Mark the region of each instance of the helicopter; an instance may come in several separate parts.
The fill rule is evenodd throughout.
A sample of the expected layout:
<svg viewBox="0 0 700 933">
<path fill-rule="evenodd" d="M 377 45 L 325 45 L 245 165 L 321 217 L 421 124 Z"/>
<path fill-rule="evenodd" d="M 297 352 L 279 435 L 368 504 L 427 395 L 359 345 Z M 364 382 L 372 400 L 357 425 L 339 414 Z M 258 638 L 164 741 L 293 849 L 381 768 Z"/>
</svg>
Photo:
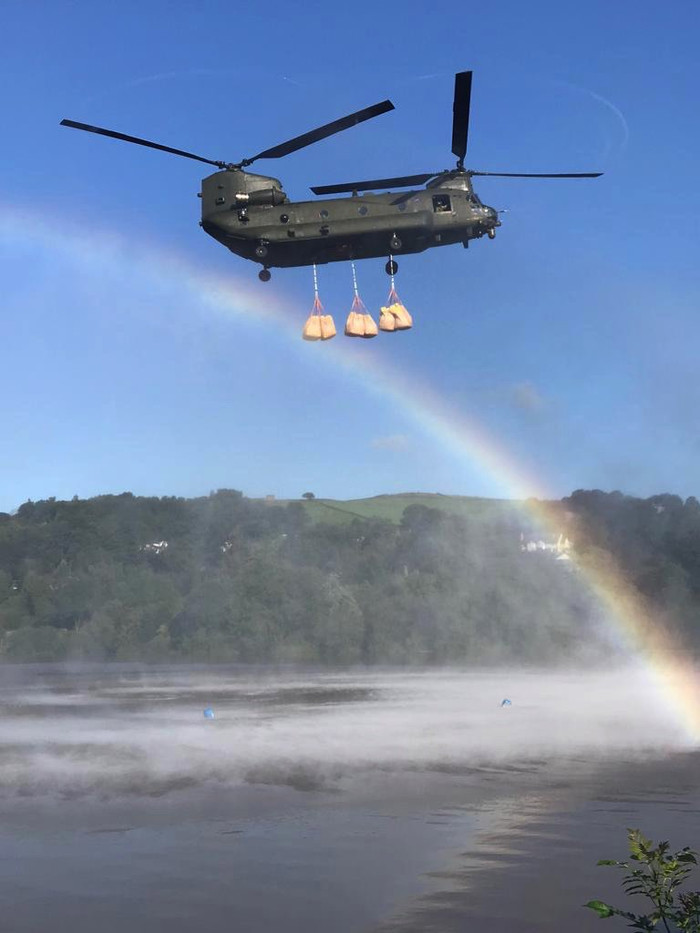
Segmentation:
<svg viewBox="0 0 700 933">
<path fill-rule="evenodd" d="M 451 152 L 457 157 L 456 167 L 442 171 L 311 187 L 315 196 L 346 195 L 325 200 L 291 201 L 277 178 L 246 171 L 257 160 L 280 158 L 396 108 L 389 99 L 329 123 L 235 163 L 214 160 L 137 137 L 65 119 L 61 125 L 117 139 L 213 165 L 220 170 L 203 179 L 200 194 L 202 205 L 200 227 L 238 256 L 261 264 L 260 281 L 270 281 L 270 267 L 296 267 L 387 256 L 386 272 L 392 276 L 399 270 L 394 256 L 421 252 L 430 248 L 461 243 L 466 248 L 471 240 L 486 236 L 493 239 L 500 224 L 499 211 L 481 202 L 473 187 L 471 179 L 477 176 L 532 178 L 597 178 L 603 173 L 512 173 L 477 171 L 465 168 L 471 103 L 472 71 L 455 74 Z M 406 192 L 374 193 L 393 188 L 411 188 Z"/>
</svg>

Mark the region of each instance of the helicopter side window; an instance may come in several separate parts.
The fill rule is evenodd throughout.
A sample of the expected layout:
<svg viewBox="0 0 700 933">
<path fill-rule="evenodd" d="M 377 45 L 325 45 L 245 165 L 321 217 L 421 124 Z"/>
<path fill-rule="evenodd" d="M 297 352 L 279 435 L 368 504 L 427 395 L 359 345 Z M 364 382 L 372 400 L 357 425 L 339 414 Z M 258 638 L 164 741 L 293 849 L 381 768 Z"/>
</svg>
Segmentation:
<svg viewBox="0 0 700 933">
<path fill-rule="evenodd" d="M 438 195 L 432 197 L 433 205 L 433 209 L 435 213 L 447 213 L 451 212 L 451 200 L 449 195 Z"/>
</svg>

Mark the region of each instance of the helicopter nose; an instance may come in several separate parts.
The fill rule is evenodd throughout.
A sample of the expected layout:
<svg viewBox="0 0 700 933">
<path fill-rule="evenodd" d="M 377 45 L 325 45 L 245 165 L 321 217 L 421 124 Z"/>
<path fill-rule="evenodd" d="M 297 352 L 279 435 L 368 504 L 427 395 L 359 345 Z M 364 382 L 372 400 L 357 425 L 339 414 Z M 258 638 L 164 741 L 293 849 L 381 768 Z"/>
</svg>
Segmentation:
<svg viewBox="0 0 700 933">
<path fill-rule="evenodd" d="M 485 210 L 485 220 L 484 224 L 487 234 L 490 239 L 494 239 L 496 235 L 496 228 L 500 226 L 499 213 L 497 210 L 491 207 L 487 207 Z"/>
</svg>

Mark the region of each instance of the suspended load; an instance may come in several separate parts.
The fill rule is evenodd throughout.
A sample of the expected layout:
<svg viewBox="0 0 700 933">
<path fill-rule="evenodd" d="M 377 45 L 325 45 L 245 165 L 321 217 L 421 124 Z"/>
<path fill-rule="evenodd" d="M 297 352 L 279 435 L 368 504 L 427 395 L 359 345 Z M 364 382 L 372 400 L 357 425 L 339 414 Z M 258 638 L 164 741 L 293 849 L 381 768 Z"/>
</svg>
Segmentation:
<svg viewBox="0 0 700 933">
<path fill-rule="evenodd" d="M 344 332 L 346 336 L 369 338 L 377 336 L 378 332 L 378 328 L 376 323 L 360 299 L 356 296 L 353 301 L 352 307 L 347 319 Z"/>
<path fill-rule="evenodd" d="M 361 299 L 358 292 L 355 265 L 353 261 L 352 268 L 354 295 L 353 302 L 346 323 L 344 332 L 346 336 L 356 337 L 371 338 L 378 335 L 378 326 L 370 314 Z"/>
<path fill-rule="evenodd" d="M 391 255 L 386 269 L 391 275 L 391 286 L 386 307 L 381 307 L 379 328 L 387 332 L 410 329 L 413 322 L 410 314 L 401 301 L 395 289 L 394 273 L 397 267 Z"/>
<path fill-rule="evenodd" d="M 305 324 L 302 333 L 303 340 L 313 341 L 330 339 L 336 335 L 336 330 L 332 316 L 324 313 L 324 310 L 319 298 L 316 265 L 313 266 L 314 286 L 314 300 L 311 313 Z"/>
<path fill-rule="evenodd" d="M 387 306 L 381 308 L 380 325 L 381 329 L 387 331 L 394 331 L 410 329 L 413 323 L 412 317 L 401 301 L 392 283 L 392 286 L 387 301 Z"/>
<path fill-rule="evenodd" d="M 309 341 L 322 340 L 326 340 L 330 339 L 336 335 L 336 330 L 333 319 L 331 315 L 323 313 L 323 308 L 319 300 L 315 299 L 312 311 L 304 326 L 302 333 L 303 339 Z"/>
</svg>

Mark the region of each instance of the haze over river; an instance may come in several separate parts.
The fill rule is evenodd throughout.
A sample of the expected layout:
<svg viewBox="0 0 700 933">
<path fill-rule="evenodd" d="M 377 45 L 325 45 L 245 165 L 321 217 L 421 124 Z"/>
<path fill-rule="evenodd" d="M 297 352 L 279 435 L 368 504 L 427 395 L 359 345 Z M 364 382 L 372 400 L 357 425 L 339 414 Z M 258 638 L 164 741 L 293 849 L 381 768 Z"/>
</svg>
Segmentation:
<svg viewBox="0 0 700 933">
<path fill-rule="evenodd" d="M 339 673 L 221 667 L 156 669 L 16 666 L 0 669 L 0 929 L 5 933 L 52 931 L 119 933 L 214 931 L 264 933 L 459 930 L 597 930 L 600 922 L 580 905 L 594 896 L 623 903 L 618 874 L 594 864 L 599 857 L 624 858 L 627 826 L 680 847 L 700 845 L 700 753 L 644 671 L 380 671 Z"/>
</svg>

